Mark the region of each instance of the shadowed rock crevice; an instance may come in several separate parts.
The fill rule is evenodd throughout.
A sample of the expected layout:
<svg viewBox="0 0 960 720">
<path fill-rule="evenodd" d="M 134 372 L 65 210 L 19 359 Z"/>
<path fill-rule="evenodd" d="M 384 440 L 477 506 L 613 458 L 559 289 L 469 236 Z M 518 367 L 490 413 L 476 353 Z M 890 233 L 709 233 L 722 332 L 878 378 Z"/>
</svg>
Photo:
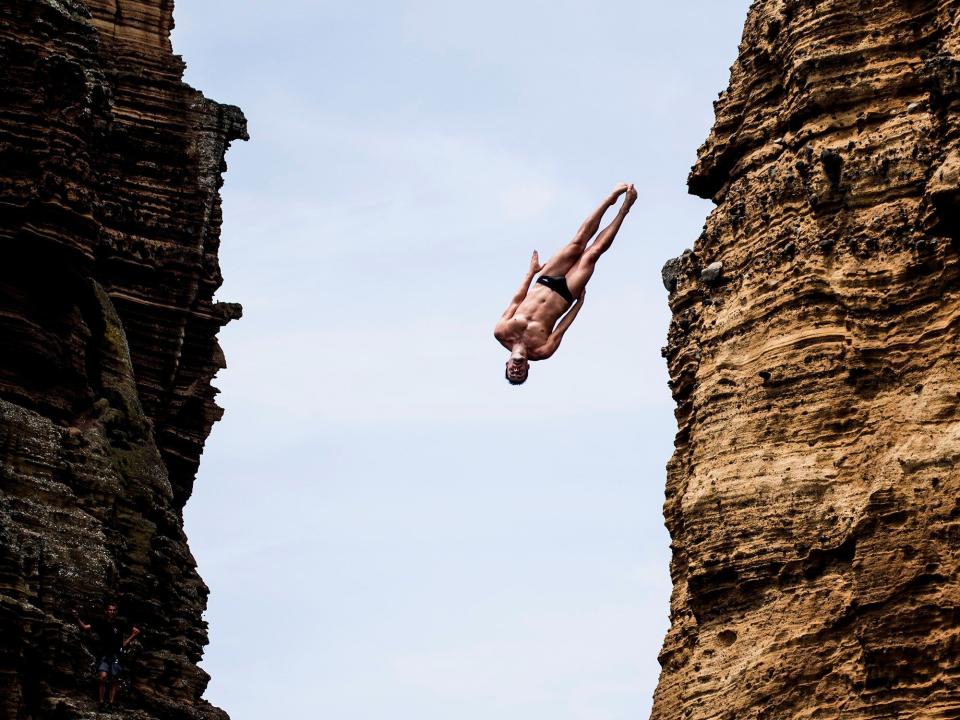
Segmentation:
<svg viewBox="0 0 960 720">
<path fill-rule="evenodd" d="M 668 466 L 665 515 L 673 547 L 671 625 L 660 655 L 662 669 L 653 718 L 946 718 L 960 715 L 959 623 L 960 513 L 955 499 L 960 493 L 960 344 L 960 30 L 957 3 L 944 1 L 758 0 L 751 7 L 729 87 L 715 104 L 716 123 L 689 178 L 690 191 L 716 203 L 695 246 L 663 269 L 673 317 L 664 354 L 669 366 L 678 427 L 675 452 Z"/>
<path fill-rule="evenodd" d="M 125 661 L 130 686 L 122 700 L 130 716 L 144 718 L 223 718 L 226 714 L 201 700 L 208 678 L 197 666 L 207 639 L 202 614 L 208 597 L 182 530 L 182 507 L 190 496 L 205 438 L 221 415 L 210 380 L 225 363 L 215 335 L 225 323 L 240 316 L 240 306 L 212 300 L 222 281 L 217 257 L 221 220 L 219 191 L 229 142 L 246 138 L 245 119 L 237 108 L 214 103 L 181 82 L 184 65 L 170 48 L 173 2 L 165 0 L 12 0 L 0 6 L 0 492 L 0 716 L 13 718 L 84 717 L 92 712 L 96 691 L 90 642 L 70 619 L 70 608 L 79 607 L 87 621 L 99 613 L 107 596 L 119 601 L 122 614 L 144 630 L 139 650 Z"/>
</svg>

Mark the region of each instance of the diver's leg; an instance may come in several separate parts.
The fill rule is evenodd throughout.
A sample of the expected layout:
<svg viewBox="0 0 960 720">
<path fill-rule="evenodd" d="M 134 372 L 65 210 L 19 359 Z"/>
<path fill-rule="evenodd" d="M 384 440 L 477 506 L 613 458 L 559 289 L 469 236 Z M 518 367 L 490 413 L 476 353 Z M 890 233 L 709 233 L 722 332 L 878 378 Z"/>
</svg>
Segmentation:
<svg viewBox="0 0 960 720">
<path fill-rule="evenodd" d="M 602 218 L 606 211 L 615 204 L 618 198 L 622 195 L 627 192 L 630 186 L 622 182 L 612 191 L 598 207 L 582 224 L 578 230 L 573 242 L 585 245 L 596 233 L 599 228 Z"/>
<path fill-rule="evenodd" d="M 620 195 L 624 194 L 628 189 L 627 184 L 621 184 L 614 189 L 603 202 L 582 224 L 571 242 L 566 245 L 547 262 L 540 274 L 546 276 L 562 276 L 567 274 L 579 260 L 590 240 L 598 230 L 604 213 L 616 202 Z"/>
<path fill-rule="evenodd" d="M 609 249 L 631 207 L 635 202 L 637 195 L 635 190 L 630 186 L 623 204 L 612 222 L 598 234 L 595 240 L 582 254 L 579 260 L 566 275 L 567 285 L 572 295 L 577 298 L 583 291 L 594 271 L 597 262 L 602 254 Z"/>
</svg>

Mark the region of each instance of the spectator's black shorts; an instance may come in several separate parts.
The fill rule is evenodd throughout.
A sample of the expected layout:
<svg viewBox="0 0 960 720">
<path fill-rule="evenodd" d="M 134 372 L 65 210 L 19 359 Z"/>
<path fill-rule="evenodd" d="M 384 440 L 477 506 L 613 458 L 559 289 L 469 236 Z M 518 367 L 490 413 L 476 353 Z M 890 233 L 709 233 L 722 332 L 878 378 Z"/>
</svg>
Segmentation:
<svg viewBox="0 0 960 720">
<path fill-rule="evenodd" d="M 110 676 L 115 677 L 120 673 L 120 666 L 117 656 L 104 656 L 99 659 L 98 666 L 98 672 L 103 673 L 108 673 Z"/>
</svg>

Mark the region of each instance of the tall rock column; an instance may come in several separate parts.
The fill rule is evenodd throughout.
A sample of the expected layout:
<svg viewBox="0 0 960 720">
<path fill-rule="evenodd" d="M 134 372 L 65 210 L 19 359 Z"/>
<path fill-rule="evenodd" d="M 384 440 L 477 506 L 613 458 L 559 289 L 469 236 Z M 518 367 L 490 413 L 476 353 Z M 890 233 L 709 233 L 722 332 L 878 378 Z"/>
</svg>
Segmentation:
<svg viewBox="0 0 960 720">
<path fill-rule="evenodd" d="M 729 87 L 716 103 L 716 123 L 689 178 L 690 191 L 716 203 L 693 250 L 664 267 L 673 315 L 666 354 L 679 429 L 668 471 L 665 513 L 673 547 L 671 625 L 660 656 L 662 668 L 653 719 L 956 718 L 960 712 L 960 262 L 960 2 L 942 0 L 758 0 L 752 5 Z"/>
<path fill-rule="evenodd" d="M 239 109 L 211 102 L 181 81 L 184 65 L 171 46 L 172 0 L 5 0 L 0 6 L 0 638 L 0 718 L 82 717 L 93 709 L 96 693 L 91 641 L 71 619 L 75 607 L 87 621 L 100 614 L 107 599 L 118 601 L 122 617 L 143 629 L 139 651 L 125 659 L 124 707 L 141 718 L 225 718 L 225 714 L 201 699 L 209 677 L 197 666 L 208 636 L 201 616 L 208 597 L 183 533 L 182 507 L 190 495 L 205 438 L 221 413 L 210 379 L 225 364 L 215 336 L 222 325 L 241 314 L 239 306 L 212 300 L 222 281 L 217 258 L 221 220 L 219 191 L 228 143 L 246 137 L 245 121 Z"/>
</svg>

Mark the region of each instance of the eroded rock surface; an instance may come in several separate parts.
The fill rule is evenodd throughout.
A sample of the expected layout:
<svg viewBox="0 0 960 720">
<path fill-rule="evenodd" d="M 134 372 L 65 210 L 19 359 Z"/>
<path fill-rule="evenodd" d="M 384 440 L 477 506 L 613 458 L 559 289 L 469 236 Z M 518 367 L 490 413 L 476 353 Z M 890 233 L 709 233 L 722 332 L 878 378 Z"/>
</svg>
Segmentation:
<svg viewBox="0 0 960 720">
<path fill-rule="evenodd" d="M 170 0 L 4 0 L 0 10 L 0 500 L 0 718 L 83 717 L 92 711 L 95 689 L 88 642 L 72 621 L 68 610 L 78 606 L 89 622 L 109 596 L 119 602 L 122 615 L 143 629 L 141 648 L 128 662 L 127 716 L 167 718 L 224 718 L 226 714 L 201 700 L 208 678 L 197 665 L 207 638 L 201 615 L 208 596 L 182 532 L 182 507 L 189 497 L 205 439 L 222 412 L 215 404 L 211 378 L 225 364 L 215 336 L 221 326 L 241 313 L 239 306 L 212 301 L 221 280 L 217 256 L 221 220 L 219 195 L 224 153 L 230 141 L 247 137 L 241 111 L 210 101 L 181 82 L 184 65 L 170 47 L 173 5 Z"/>
<path fill-rule="evenodd" d="M 668 265 L 673 316 L 666 349 L 679 429 L 668 473 L 665 514 L 673 545 L 671 622 L 660 658 L 663 669 L 652 718 L 771 718 L 960 718 L 960 354 L 960 3 L 931 0 L 759 0 L 752 5 L 729 87 L 716 103 L 717 122 L 689 179 L 690 190 L 717 204 L 692 252 Z M 722 274 L 704 273 L 713 263 L 722 263 Z"/>
</svg>

